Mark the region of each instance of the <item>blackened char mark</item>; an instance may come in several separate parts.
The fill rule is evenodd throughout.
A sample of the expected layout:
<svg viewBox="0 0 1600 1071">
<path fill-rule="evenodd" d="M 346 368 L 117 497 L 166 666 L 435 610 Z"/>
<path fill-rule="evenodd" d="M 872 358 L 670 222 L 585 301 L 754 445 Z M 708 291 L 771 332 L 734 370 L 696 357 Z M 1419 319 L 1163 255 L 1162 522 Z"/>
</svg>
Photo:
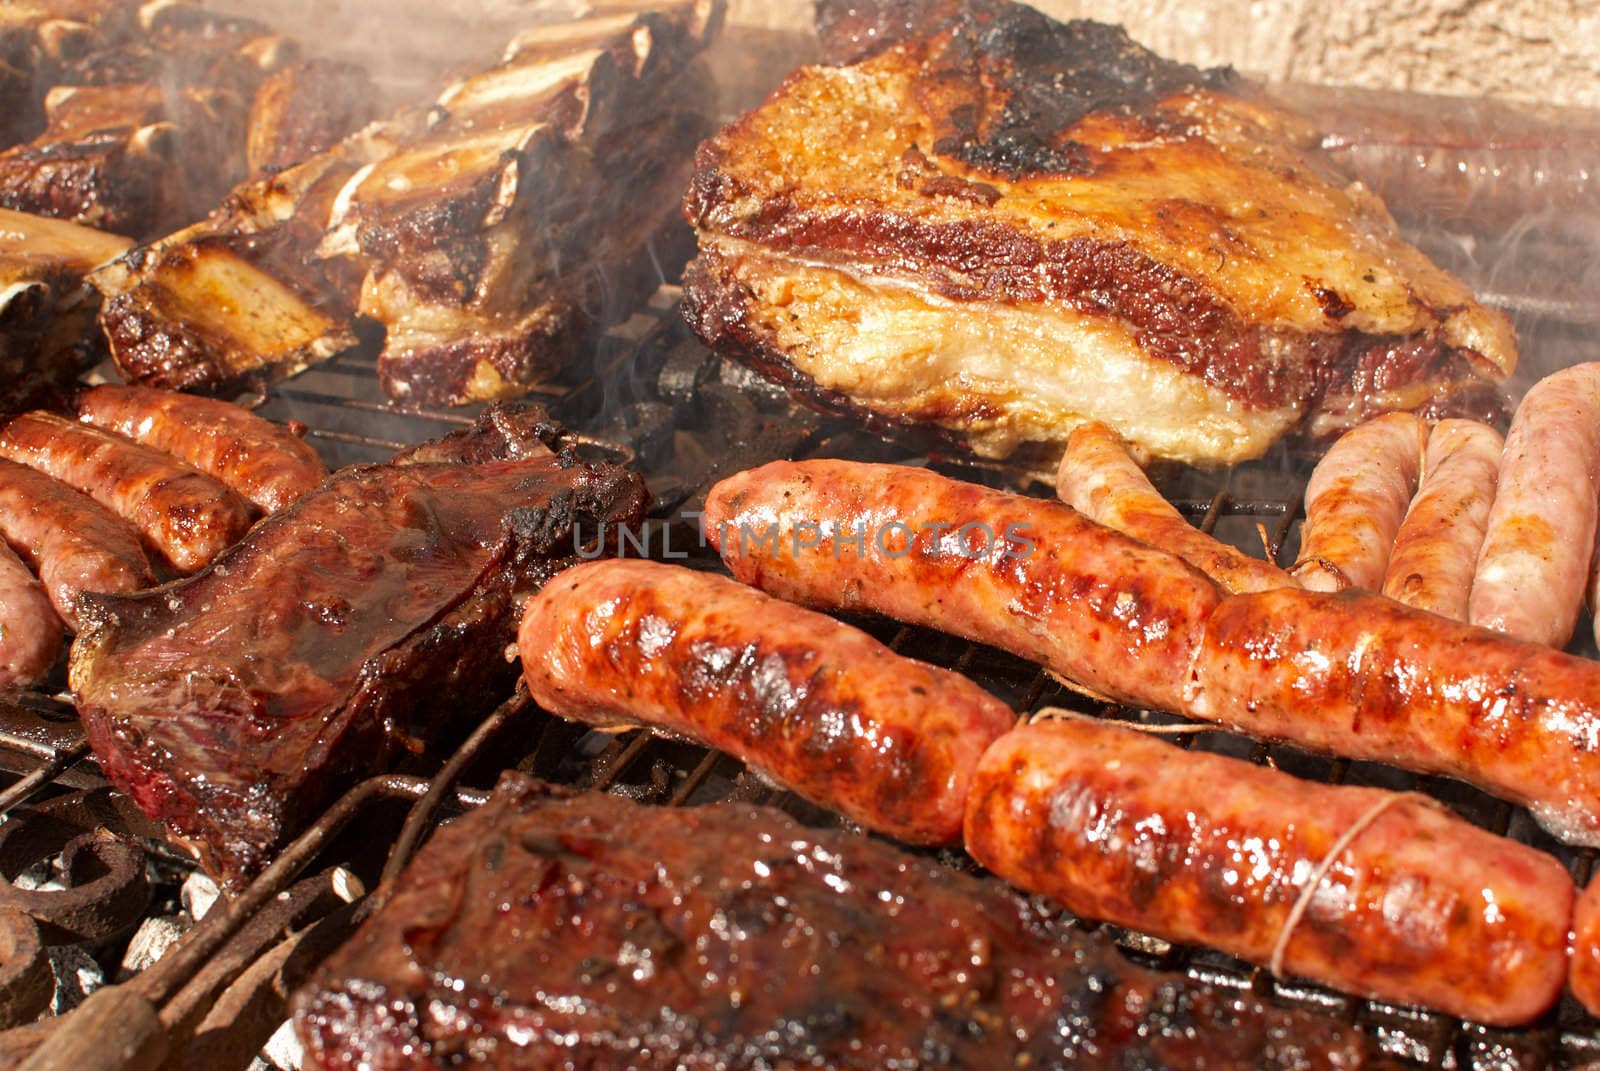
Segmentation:
<svg viewBox="0 0 1600 1071">
<path fill-rule="evenodd" d="M 1004 0 L 820 0 L 816 23 L 830 62 L 853 64 L 896 45 L 917 40 L 927 53 L 915 92 L 934 120 L 937 136 L 934 152 L 1012 180 L 1031 174 L 1084 173 L 1089 155 L 1065 134 L 1089 113 L 1109 110 L 1137 115 L 1172 93 L 1205 88 L 1227 88 L 1235 79 L 1230 69 L 1202 70 L 1167 60 L 1133 42 L 1121 27 L 1085 20 L 1060 23 L 1029 7 Z"/>
</svg>

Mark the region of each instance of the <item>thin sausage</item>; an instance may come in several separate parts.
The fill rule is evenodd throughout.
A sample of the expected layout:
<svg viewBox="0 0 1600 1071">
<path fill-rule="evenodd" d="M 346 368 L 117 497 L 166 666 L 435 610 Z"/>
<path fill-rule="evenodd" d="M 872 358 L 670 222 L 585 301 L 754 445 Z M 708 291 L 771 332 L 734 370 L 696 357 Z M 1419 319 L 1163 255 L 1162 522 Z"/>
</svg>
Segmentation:
<svg viewBox="0 0 1600 1071">
<path fill-rule="evenodd" d="M 251 506 L 223 485 L 157 451 L 102 430 L 49 413 L 35 412 L 15 417 L 0 433 L 0 457 L 37 469 L 81 491 L 135 525 L 150 545 L 180 572 L 200 570 L 247 531 L 251 522 Z"/>
<path fill-rule="evenodd" d="M 1232 593 L 1259 591 L 1296 585 L 1296 581 L 1283 570 L 1197 530 L 1156 490 L 1114 431 L 1100 422 L 1087 422 L 1072 431 L 1057 476 L 1056 490 L 1061 500 L 1090 519 L 1139 540 L 1179 556 L 1216 581 L 1223 590 Z"/>
<path fill-rule="evenodd" d="M 1395 538 L 1419 483 L 1428 433 L 1426 424 L 1410 413 L 1388 413 L 1362 424 L 1340 438 L 1317 465 L 1308 484 L 1300 553 L 1294 574 L 1308 590 L 1335 591 L 1347 585 L 1374 591 L 1381 589 Z"/>
<path fill-rule="evenodd" d="M 315 450 L 290 430 L 225 401 L 144 387 L 107 385 L 92 388 L 78 395 L 76 406 L 79 419 L 171 455 L 218 480 L 268 514 L 281 510 L 321 484 L 328 472 Z"/>
<path fill-rule="evenodd" d="M 1313 784 L 1233 758 L 1183 750 L 1125 729 L 1081 718 L 1021 728 L 1003 738 L 984 756 L 975 781 L 966 824 L 967 849 L 986 868 L 1025 889 L 1050 895 L 1074 912 L 1183 942 L 1210 945 L 1264 966 L 1279 958 L 1283 973 L 1310 978 L 1363 996 L 1427 1006 L 1492 1025 L 1516 1025 L 1535 1019 L 1557 1001 L 1566 978 L 1566 937 L 1575 888 L 1563 867 L 1544 853 L 1479 829 L 1427 801 L 1378 789 Z"/>
<path fill-rule="evenodd" d="M 1563 648 L 1572 636 L 1586 586 L 1600 509 L 1600 362 L 1571 367 L 1546 378 L 1529 390 L 1518 409 L 1506 439 L 1496 495 L 1475 572 L 1469 610 L 1469 621 L 1532 642 Z"/>
<path fill-rule="evenodd" d="M 837 810 L 865 826 L 912 843 L 943 844 L 959 838 L 968 784 L 984 748 L 1011 728 L 1015 717 L 1006 705 L 960 675 L 902 657 L 854 628 L 717 576 L 646 561 L 609 561 L 583 564 L 561 573 L 528 602 L 518 637 L 525 678 L 533 698 L 552 713 L 605 727 L 645 723 L 732 754 L 814 802 Z"/>
<path fill-rule="evenodd" d="M 0 458 L 0 536 L 36 571 L 57 613 L 74 631 L 78 628 L 77 602 L 83 592 L 129 593 L 153 586 L 157 582 L 135 529 L 87 496 L 33 469 Z"/>
<path fill-rule="evenodd" d="M 62 643 L 62 625 L 40 583 L 8 546 L 0 542 L 0 690 L 31 686 L 45 677 L 54 664 Z"/>
<path fill-rule="evenodd" d="M 1600 663 L 1415 610 L 1378 595 L 1354 591 L 1330 594 L 1287 590 L 1228 598 L 1211 617 L 1194 672 L 1195 683 L 1184 712 L 1198 719 L 1229 725 L 1256 736 L 1293 742 L 1312 750 L 1458 778 L 1527 808 L 1554 835 L 1574 843 L 1600 847 Z"/>
<path fill-rule="evenodd" d="M 775 463 L 724 479 L 709 494 L 703 520 L 709 537 L 736 578 L 791 601 L 826 608 L 875 611 L 899 620 L 942 630 L 1035 660 L 1095 694 L 1133 705 L 1176 709 L 1207 619 L 1222 597 L 1213 583 L 1182 560 L 1099 525 L 1060 503 L 1003 493 L 913 467 L 816 460 Z"/>
<path fill-rule="evenodd" d="M 1495 496 L 1503 439 L 1495 429 L 1476 421 L 1453 419 L 1436 424 L 1428 440 L 1422 483 L 1398 532 L 1383 584 L 1383 594 L 1411 606 L 1465 622 L 1473 576 Z"/>
</svg>

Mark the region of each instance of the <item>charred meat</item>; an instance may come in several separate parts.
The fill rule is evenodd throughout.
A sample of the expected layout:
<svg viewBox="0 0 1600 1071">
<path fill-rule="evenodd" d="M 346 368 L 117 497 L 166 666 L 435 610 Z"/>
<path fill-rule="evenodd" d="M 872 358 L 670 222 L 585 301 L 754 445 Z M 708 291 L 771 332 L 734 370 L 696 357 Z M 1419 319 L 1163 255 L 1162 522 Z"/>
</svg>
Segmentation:
<svg viewBox="0 0 1600 1071">
<path fill-rule="evenodd" d="M 615 467 L 580 463 L 540 445 L 553 432 L 536 411 L 494 411 L 471 430 L 391 463 L 346 468 L 294 506 L 262 523 L 204 573 L 144 595 L 82 599 L 69 679 L 91 743 L 107 775 L 149 814 L 166 822 L 214 874 L 235 882 L 262 868 L 278 845 L 355 778 L 386 769 L 473 723 L 513 686 L 517 670 L 504 659 L 523 597 L 573 560 L 601 525 L 637 520 L 647 497 L 639 478 Z"/>
<path fill-rule="evenodd" d="M 125 252 L 128 241 L 87 228 L 43 217 L 0 209 L 0 416 L 59 401 L 69 394 L 76 379 L 95 308 L 95 292 L 84 282 L 87 272 Z"/>
<path fill-rule="evenodd" d="M 212 218 L 138 251 L 94 280 L 108 298 L 103 323 L 119 368 L 130 381 L 187 390 L 286 376 L 354 344 L 350 323 L 358 313 L 385 329 L 378 374 L 391 398 L 414 404 L 457 404 L 516 395 L 569 365 L 599 325 L 640 301 L 659 280 L 644 253 L 652 240 L 676 226 L 662 207 L 687 178 L 693 144 L 708 128 L 709 86 L 694 60 L 714 29 L 719 3 L 598 4 L 589 18 L 527 32 L 514 41 L 498 64 L 445 86 L 428 106 L 403 110 L 285 171 L 239 187 Z M 257 97 L 261 136 L 289 137 L 291 121 L 275 118 L 271 83 Z M 594 196 L 618 175 L 643 176 L 616 199 Z"/>
<path fill-rule="evenodd" d="M 1479 405 L 1517 360 L 1511 325 L 1404 241 L 1378 198 L 1335 174 L 1306 124 L 1257 96 L 1227 73 L 1171 64 L 1138 46 L 1117 28 L 1084 21 L 1062 24 L 1008 0 L 822 0 L 818 19 L 830 65 L 799 69 L 764 103 L 701 148 L 685 212 L 698 231 L 701 252 L 686 278 L 686 315 L 701 337 L 828 409 L 853 411 L 878 426 L 931 428 L 987 457 L 1013 456 L 1048 475 L 1075 425 L 1096 418 L 1151 455 L 1194 463 L 1229 463 L 1254 457 L 1290 431 L 1335 432 L 1377 411 Z"/>
<path fill-rule="evenodd" d="M 1133 966 L 1100 937 L 1060 930 L 1042 910 L 1001 887 L 861 837 L 802 827 L 778 811 L 733 803 L 681 811 L 645 808 L 605 794 L 559 799 L 519 775 L 507 774 L 489 804 L 440 831 L 408 869 L 394 895 L 293 1001 L 310 1068 L 439 1069 L 464 1065 L 497 1069 L 579 1066 L 590 1069 L 769 1068 L 908 1069 L 999 1068 L 1354 1068 L 1368 1065 L 1359 1033 L 1349 1027 Z"/>
</svg>

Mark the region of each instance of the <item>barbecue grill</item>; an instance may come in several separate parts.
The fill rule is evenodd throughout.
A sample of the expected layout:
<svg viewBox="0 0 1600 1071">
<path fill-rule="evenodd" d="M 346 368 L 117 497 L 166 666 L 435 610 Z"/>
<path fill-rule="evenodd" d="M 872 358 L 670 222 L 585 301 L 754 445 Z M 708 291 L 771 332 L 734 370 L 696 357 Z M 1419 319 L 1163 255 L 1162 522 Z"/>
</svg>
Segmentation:
<svg viewBox="0 0 1600 1071">
<path fill-rule="evenodd" d="M 192 864 L 163 843 L 158 829 L 105 785 L 64 695 L 27 694 L 0 704 L 0 873 L 13 884 L 0 886 L 0 1022 L 46 1000 L 57 1010 L 71 1004 L 74 986 L 58 978 L 92 966 L 157 1007 L 170 1066 L 223 1069 L 287 1065 L 283 1044 L 261 1053 L 284 1023 L 286 997 L 383 897 L 388 884 L 436 824 L 483 802 L 498 770 L 509 767 L 558 783 L 672 807 L 735 799 L 777 805 L 809 823 L 839 824 L 842 820 L 770 785 L 729 757 L 643 731 L 605 736 L 539 711 L 519 688 L 435 772 L 379 776 L 354 785 L 232 902 L 218 902 L 154 963 L 118 980 L 117 968 L 137 930 L 147 939 L 152 919 L 187 919 L 196 907 Z M 707 352 L 678 320 L 678 289 L 670 272 L 649 302 L 607 333 L 586 369 L 534 391 L 556 418 L 580 431 L 583 448 L 639 467 L 655 498 L 643 550 L 701 568 L 720 568 L 692 520 L 712 483 L 734 471 L 780 458 L 835 457 L 934 465 L 964 479 L 1015 487 L 1024 475 L 1004 465 L 921 451 L 794 406 L 780 390 Z M 1493 1030 L 1440 1014 L 1368 1001 L 1286 979 L 1218 953 L 1107 927 L 1119 947 L 1139 962 L 1362 1025 L 1383 1051 L 1410 1067 L 1484 1069 L 1580 1066 L 1600 1061 L 1600 1024 L 1569 998 L 1532 1029 Z M 474 409 L 396 409 L 382 396 L 370 351 L 359 349 L 242 400 L 273 419 L 300 422 L 330 466 L 381 460 L 396 450 L 473 423 Z M 1167 472 L 1162 487 L 1202 529 L 1287 562 L 1293 559 L 1311 455 L 1284 446 L 1263 461 L 1225 473 Z M 1304 778 L 1425 792 L 1480 826 L 1553 853 L 1581 884 L 1589 880 L 1596 852 L 1569 848 L 1544 835 L 1525 812 L 1453 781 L 1415 777 L 1376 765 L 1317 757 L 1198 726 L 1174 742 L 1269 763 Z M 901 653 L 966 674 L 1024 714 L 1055 706 L 1121 720 L 1172 724 L 1172 716 L 1090 702 L 1038 668 L 997 650 L 880 620 L 854 621 Z M 1524 289 L 1495 297 L 1558 364 L 1576 358 L 1577 325 L 1592 324 L 1595 311 L 1576 298 Z M 0 1034 L 0 1064 L 52 1032 L 107 1060 L 107 1040 L 83 1021 L 91 1009 Z M 98 1009 L 130 1037 L 151 1040 L 157 1028 L 106 1000 Z M 1417 236 L 1430 251 L 1456 250 L 1454 267 L 1470 277 L 1475 261 L 1445 232 Z M 959 850 L 937 853 L 952 868 L 977 869 Z"/>
</svg>

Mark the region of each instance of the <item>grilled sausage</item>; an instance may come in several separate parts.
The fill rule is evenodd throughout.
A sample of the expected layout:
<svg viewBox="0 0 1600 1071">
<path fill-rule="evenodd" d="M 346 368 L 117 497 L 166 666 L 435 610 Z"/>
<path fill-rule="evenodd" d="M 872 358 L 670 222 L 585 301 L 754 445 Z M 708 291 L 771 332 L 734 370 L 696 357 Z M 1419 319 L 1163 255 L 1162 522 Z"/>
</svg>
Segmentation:
<svg viewBox="0 0 1600 1071">
<path fill-rule="evenodd" d="M 1075 913 L 1189 943 L 1212 945 L 1259 965 L 1279 958 L 1283 971 L 1367 996 L 1429 1006 L 1484 1023 L 1514 1026 L 1541 1016 L 1559 997 L 1566 975 L 1566 937 L 1575 888 L 1553 857 L 1478 829 L 1429 801 L 1376 789 L 1317 785 L 1225 756 L 1188 752 L 1129 730 L 1078 718 L 1023 727 L 1001 739 L 983 758 L 973 785 L 965 831 L 968 850 L 987 869 L 1026 889 L 1051 895 Z M 1303 916 L 1292 917 L 1303 896 Z"/>
<path fill-rule="evenodd" d="M 250 506 L 221 484 L 159 452 L 103 430 L 48 413 L 34 412 L 15 417 L 0 433 L 0 456 L 39 470 L 79 490 L 134 524 L 150 545 L 180 572 L 198 571 L 244 534 L 251 522 Z"/>
<path fill-rule="evenodd" d="M 1571 991 L 1592 1014 L 1600 1015 L 1600 877 L 1596 877 L 1578 898 L 1574 913 L 1569 982 Z"/>
<path fill-rule="evenodd" d="M 0 690 L 32 686 L 43 678 L 54 664 L 62 642 L 62 625 L 40 583 L 7 545 L 0 541 Z"/>
<path fill-rule="evenodd" d="M 1572 635 L 1587 581 L 1600 508 L 1600 362 L 1571 367 L 1546 378 L 1531 388 L 1518 408 L 1506 440 L 1496 494 L 1476 568 L 1469 608 L 1469 621 L 1529 641 L 1563 648 Z"/>
<path fill-rule="evenodd" d="M 0 459 L 0 534 L 38 574 L 57 613 L 74 631 L 79 627 L 76 612 L 79 595 L 85 592 L 130 593 L 155 585 L 156 579 L 134 528 L 81 493 L 33 469 Z"/>
<path fill-rule="evenodd" d="M 1293 574 L 1310 590 L 1333 591 L 1347 585 L 1375 591 L 1381 589 L 1395 538 L 1418 485 L 1428 434 L 1427 425 L 1409 413 L 1389 413 L 1366 422 L 1342 436 L 1319 462 L 1307 486 L 1300 556 Z"/>
<path fill-rule="evenodd" d="M 1196 718 L 1229 725 L 1256 736 L 1289 741 L 1313 750 L 1458 778 L 1527 808 L 1555 836 L 1581 845 L 1600 845 L 1600 663 L 1415 610 L 1380 596 L 1358 592 L 1328 594 L 1287 590 L 1228 598 L 1211 617 L 1194 671 L 1194 684 L 1185 712 Z"/>
<path fill-rule="evenodd" d="M 861 631 L 723 578 L 645 561 L 606 561 L 576 566 L 551 581 L 526 607 L 519 635 L 525 678 L 534 700 L 557 715 L 605 727 L 644 723 L 733 754 L 779 783 L 866 826 L 911 843 L 942 844 L 959 838 L 969 779 L 984 749 L 1011 728 L 1015 718 L 1008 707 L 962 676 L 899 656 Z"/>
<path fill-rule="evenodd" d="M 316 451 L 291 431 L 228 402 L 150 388 L 108 385 L 91 388 L 77 396 L 76 409 L 81 420 L 172 455 L 219 481 L 268 514 L 282 510 L 319 485 L 328 473 Z"/>
<path fill-rule="evenodd" d="M 1091 692 L 1128 704 L 1177 709 L 1204 624 L 1221 597 L 1212 581 L 1180 559 L 1096 524 L 1063 504 L 1007 494 L 910 467 L 818 460 L 775 463 L 725 479 L 708 496 L 704 520 L 707 532 L 735 577 L 787 600 L 823 607 L 872 611 L 1006 649 L 1041 663 Z"/>
<path fill-rule="evenodd" d="M 1223 590 L 1231 593 L 1259 591 L 1297 585 L 1287 572 L 1197 530 L 1155 489 L 1114 431 L 1100 422 L 1087 422 L 1071 433 L 1057 476 L 1056 490 L 1061 500 L 1090 519 L 1139 540 L 1177 555 L 1216 581 Z"/>
<path fill-rule="evenodd" d="M 1383 584 L 1383 593 L 1405 604 L 1462 621 L 1467 620 L 1472 580 L 1496 490 L 1503 439 L 1496 430 L 1477 421 L 1453 419 L 1440 422 L 1429 435 L 1421 484 L 1397 535 Z"/>
</svg>

